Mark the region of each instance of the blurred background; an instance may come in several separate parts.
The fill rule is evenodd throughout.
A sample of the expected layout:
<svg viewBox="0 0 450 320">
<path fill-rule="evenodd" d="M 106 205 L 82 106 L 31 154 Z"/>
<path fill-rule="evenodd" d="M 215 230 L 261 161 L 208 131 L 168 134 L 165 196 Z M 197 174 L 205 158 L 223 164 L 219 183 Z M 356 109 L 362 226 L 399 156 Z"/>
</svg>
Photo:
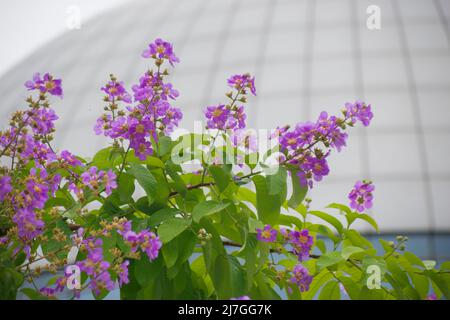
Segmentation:
<svg viewBox="0 0 450 320">
<path fill-rule="evenodd" d="M 149 61 L 140 57 L 142 50 L 158 36 L 172 43 L 181 63 L 176 66 L 170 79 L 182 94 L 176 104 L 184 113 L 183 128 L 192 129 L 194 120 L 203 120 L 203 107 L 225 100 L 226 80 L 231 74 L 249 72 L 256 76 L 258 96 L 250 99 L 247 109 L 249 127 L 270 129 L 280 125 L 316 119 L 320 112 L 338 113 L 346 102 L 362 99 L 372 104 L 375 116 L 370 127 L 350 129 L 348 147 L 341 152 L 330 157 L 331 174 L 310 193 L 314 209 L 322 209 L 327 203 L 343 201 L 357 179 L 372 179 L 376 185 L 375 205 L 371 213 L 378 222 L 384 238 L 391 241 L 397 234 L 408 235 L 410 239 L 408 248 L 422 257 L 442 261 L 450 258 L 450 1 L 446 0 L 338 0 L 166 0 L 162 1 L 88 0 L 44 0 L 34 1 L 16 0 L 0 3 L 0 81 L 1 111 L 0 124 L 3 129 L 12 111 L 26 107 L 24 100 L 28 93 L 22 84 L 36 72 L 48 72 L 63 80 L 64 100 L 54 99 L 54 106 L 59 116 L 55 146 L 67 148 L 83 156 L 92 156 L 95 150 L 107 145 L 107 140 L 94 134 L 92 128 L 103 107 L 101 88 L 112 72 L 130 88 L 148 67 Z M 370 15 L 366 11 L 371 4 L 380 8 L 380 29 L 370 30 L 366 23 Z M 365 233 L 371 230 L 362 223 L 358 228 Z"/>
</svg>

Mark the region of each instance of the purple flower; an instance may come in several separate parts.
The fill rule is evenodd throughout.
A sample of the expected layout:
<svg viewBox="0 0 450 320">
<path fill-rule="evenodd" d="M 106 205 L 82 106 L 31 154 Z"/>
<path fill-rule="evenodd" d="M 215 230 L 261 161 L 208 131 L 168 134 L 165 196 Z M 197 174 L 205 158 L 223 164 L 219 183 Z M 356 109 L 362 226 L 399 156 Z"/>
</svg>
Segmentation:
<svg viewBox="0 0 450 320">
<path fill-rule="evenodd" d="M 81 175 L 81 180 L 83 184 L 89 188 L 94 191 L 98 191 L 100 185 L 104 185 L 105 189 L 105 193 L 109 195 L 113 189 L 117 188 L 116 175 L 110 170 L 107 172 L 98 170 L 94 165 Z"/>
<path fill-rule="evenodd" d="M 119 232 L 123 237 L 126 242 L 130 245 L 132 252 L 136 252 L 137 248 L 141 247 L 141 250 L 145 252 L 150 260 L 153 260 L 157 258 L 160 250 L 162 246 L 162 243 L 159 238 L 156 234 L 147 230 L 143 230 L 137 234 L 133 231 L 129 230 L 125 230 L 124 232 Z"/>
<path fill-rule="evenodd" d="M 226 129 L 226 124 L 228 120 L 230 114 L 230 110 L 225 107 L 225 105 L 220 105 L 216 106 L 208 106 L 205 111 L 205 115 L 207 119 L 207 128 L 210 129 Z"/>
<path fill-rule="evenodd" d="M 11 177 L 7 175 L 5 175 L 0 177 L 0 201 L 3 201 L 8 194 L 12 191 L 11 181 Z"/>
<path fill-rule="evenodd" d="M 173 88 L 172 84 L 170 83 L 166 83 L 168 84 L 163 84 L 162 88 L 162 92 L 161 95 L 162 99 L 166 100 L 169 98 L 175 100 L 179 95 L 179 91 Z"/>
<path fill-rule="evenodd" d="M 112 116 L 111 115 L 107 115 L 105 114 L 98 118 L 94 127 L 94 132 L 98 135 L 102 134 L 103 133 L 106 135 L 104 136 L 109 136 L 109 130 L 111 127 Z"/>
<path fill-rule="evenodd" d="M 276 240 L 277 235 L 277 231 L 274 229 L 269 225 L 264 225 L 266 226 L 262 229 L 258 228 L 256 229 L 257 233 L 257 238 L 259 241 L 268 242 L 275 242 Z"/>
<path fill-rule="evenodd" d="M 108 82 L 105 86 L 100 89 L 105 92 L 107 95 L 106 97 L 109 102 L 118 101 L 123 101 L 127 103 L 131 103 L 131 98 L 130 94 L 126 91 L 123 85 L 123 82 L 119 82 L 114 80 Z"/>
<path fill-rule="evenodd" d="M 236 130 L 245 128 L 245 122 L 246 116 L 243 107 L 236 107 L 232 109 L 228 106 L 222 105 L 216 106 L 208 106 L 204 112 L 207 119 L 207 129 L 232 130 Z"/>
<path fill-rule="evenodd" d="M 252 299 L 248 296 L 242 296 L 238 297 L 232 298 L 229 300 L 250 300 Z"/>
<path fill-rule="evenodd" d="M 72 167 L 81 166 L 82 164 L 82 162 L 67 150 L 63 150 L 60 155 L 59 158 L 59 159 L 62 163 Z"/>
<path fill-rule="evenodd" d="M 438 300 L 436 295 L 435 293 L 431 293 L 433 294 L 428 295 L 426 299 L 427 300 Z"/>
<path fill-rule="evenodd" d="M 119 281 L 119 285 L 122 286 L 123 284 L 127 284 L 129 283 L 128 272 L 128 268 L 129 262 L 130 261 L 126 260 L 120 265 L 120 272 L 118 273 Z"/>
<path fill-rule="evenodd" d="M 330 146 L 335 147 L 339 153 L 341 151 L 342 147 L 346 146 L 346 142 L 348 135 L 342 131 L 337 122 L 339 120 L 334 116 L 328 117 L 328 114 L 326 112 L 322 112 L 319 117 L 316 124 L 318 132 L 329 140 Z"/>
<path fill-rule="evenodd" d="M 147 58 L 162 59 L 166 59 L 173 67 L 173 63 L 175 63 L 179 62 L 179 60 L 175 55 L 173 51 L 173 48 L 171 44 L 158 38 L 159 39 L 156 39 L 154 43 L 149 44 L 149 47 L 143 51 L 142 56 L 142 57 Z"/>
<path fill-rule="evenodd" d="M 36 213 L 28 208 L 21 208 L 16 210 L 16 212 L 12 219 L 16 225 L 18 230 L 18 236 L 24 243 L 28 243 L 38 236 L 43 232 L 44 222 L 36 217 Z"/>
<path fill-rule="evenodd" d="M 54 289 L 48 287 L 44 287 L 40 289 L 39 292 L 43 295 L 47 297 L 53 297 L 55 294 L 56 293 Z"/>
<path fill-rule="evenodd" d="M 45 135 L 51 133 L 54 129 L 54 123 L 58 118 L 53 109 L 49 108 L 38 108 L 34 109 L 30 112 L 30 116 L 28 122 L 29 125 L 32 129 L 35 134 Z"/>
<path fill-rule="evenodd" d="M 243 129 L 239 129 L 232 132 L 230 137 L 234 145 L 238 147 L 242 147 L 246 150 L 252 151 L 255 152 L 257 151 L 257 140 L 256 133 L 249 130 L 250 131 L 241 130 Z"/>
<path fill-rule="evenodd" d="M 297 264 L 292 271 L 292 277 L 290 278 L 290 282 L 297 285 L 299 288 L 301 292 L 309 291 L 308 290 L 313 278 L 309 274 L 308 270 L 300 264 Z"/>
<path fill-rule="evenodd" d="M 255 79 L 253 76 L 252 78 L 250 74 L 245 74 L 241 75 L 234 75 L 227 80 L 229 86 L 238 90 L 245 90 L 246 88 L 250 89 L 251 93 L 256 96 Z"/>
<path fill-rule="evenodd" d="M 39 73 L 35 73 L 33 76 L 33 79 L 26 82 L 25 85 L 29 90 L 38 90 L 42 93 L 49 93 L 52 95 L 62 97 L 63 93 L 61 86 L 61 79 L 55 79 L 48 73 L 45 74 L 43 78 L 41 78 Z"/>
<path fill-rule="evenodd" d="M 353 122 L 354 124 L 358 119 L 365 126 L 369 125 L 372 118 L 373 118 L 373 114 L 371 110 L 371 106 L 370 104 L 368 105 L 361 101 L 357 101 L 354 103 L 346 103 L 345 106 L 345 112 L 346 117 L 350 118 Z"/>
<path fill-rule="evenodd" d="M 309 233 L 308 229 L 304 229 L 300 231 L 292 231 L 288 233 L 288 242 L 292 245 L 294 253 L 297 255 L 299 260 L 302 261 L 308 258 L 313 244 L 313 237 Z"/>
<path fill-rule="evenodd" d="M 369 181 L 357 181 L 354 187 L 349 194 L 348 197 L 350 201 L 350 207 L 354 209 L 359 212 L 363 212 L 366 209 L 370 209 L 374 203 L 372 203 L 373 197 L 373 191 L 375 190 L 375 186 Z"/>
<path fill-rule="evenodd" d="M 101 268 L 103 270 L 99 272 L 99 274 L 91 278 L 91 282 L 90 282 L 89 286 L 96 295 L 100 294 L 102 289 L 103 290 L 112 291 L 115 287 L 114 282 L 112 281 L 110 273 L 108 272 L 109 264 L 109 263 L 105 261 L 101 263 Z"/>
<path fill-rule="evenodd" d="M 158 256 L 159 250 L 161 249 L 162 245 L 162 243 L 159 238 L 156 234 L 147 230 L 144 230 L 140 232 L 139 236 L 141 244 L 141 248 L 147 255 L 150 260 L 155 260 Z"/>
</svg>

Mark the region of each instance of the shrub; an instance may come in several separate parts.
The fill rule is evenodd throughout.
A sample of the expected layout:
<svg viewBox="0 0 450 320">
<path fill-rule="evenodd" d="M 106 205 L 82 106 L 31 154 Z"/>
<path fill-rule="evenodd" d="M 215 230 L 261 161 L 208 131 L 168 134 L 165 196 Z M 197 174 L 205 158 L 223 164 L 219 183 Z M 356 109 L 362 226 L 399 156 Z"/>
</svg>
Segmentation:
<svg viewBox="0 0 450 320">
<path fill-rule="evenodd" d="M 339 299 L 347 296 L 351 299 L 423 299 L 448 298 L 450 264 L 446 261 L 438 269 L 433 261 L 423 261 L 405 249 L 406 237 L 399 236 L 396 242 L 380 241 L 384 252 L 378 252 L 368 240 L 352 227 L 355 221 L 362 220 L 378 232 L 377 223 L 364 211 L 372 206 L 375 188 L 371 181 L 358 181 L 348 195 L 349 206 L 332 202 L 324 211 L 311 210 L 307 192 L 329 173 L 328 158 L 333 151 L 340 151 L 346 146 L 347 130 L 358 123 L 368 126 L 373 117 L 370 105 L 360 101 L 345 104 L 338 117 L 322 112 L 316 121 L 277 128 L 264 137 L 246 129 L 245 103 L 256 93 L 255 80 L 249 73 L 229 77 L 225 103 L 206 107 L 206 132 L 173 135 L 182 117 L 180 109 L 171 106 L 180 93 L 166 80 L 170 67 L 179 62 L 170 43 L 158 39 L 141 54 L 155 64 L 132 88 L 132 94 L 112 74 L 108 83 L 100 89 L 104 92 L 105 113 L 98 118 L 94 128 L 95 133 L 110 138 L 110 146 L 98 151 L 90 161 L 74 155 L 66 150 L 57 151 L 52 146 L 57 115 L 50 105 L 51 96 L 63 97 L 62 82 L 49 74 L 36 74 L 24 84 L 31 94 L 27 99 L 29 109 L 13 113 L 8 128 L 0 133 L 0 154 L 3 166 L 0 171 L 0 298 L 15 299 L 19 290 L 32 299 L 52 298 L 68 286 L 77 298 L 82 290 L 90 290 L 98 300 L 119 286 L 121 299 L 314 299 Z M 66 270 L 52 278 L 46 286 L 39 288 L 33 279 L 44 272 L 57 273 Z M 75 261 L 68 260 L 68 252 L 76 248 Z M 31 288 L 22 288 L 24 281 L 34 284 Z M 267 141 L 265 149 L 261 147 L 262 141 Z M 42 260 L 46 261 L 45 265 L 36 266 Z"/>
</svg>

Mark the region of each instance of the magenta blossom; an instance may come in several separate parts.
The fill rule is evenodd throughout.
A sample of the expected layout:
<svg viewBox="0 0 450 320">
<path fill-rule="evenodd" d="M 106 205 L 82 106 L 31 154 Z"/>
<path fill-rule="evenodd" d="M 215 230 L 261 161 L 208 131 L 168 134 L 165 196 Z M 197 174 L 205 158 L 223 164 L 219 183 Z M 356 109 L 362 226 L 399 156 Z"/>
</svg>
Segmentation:
<svg viewBox="0 0 450 320">
<path fill-rule="evenodd" d="M 234 75 L 227 80 L 229 86 L 236 89 L 236 90 L 241 91 L 246 89 L 250 89 L 251 93 L 256 96 L 255 78 L 253 76 L 252 78 L 250 74 L 245 74 L 241 75 Z"/>
<path fill-rule="evenodd" d="M 309 287 L 313 279 L 309 274 L 308 270 L 300 264 L 297 264 L 292 271 L 292 277 L 290 278 L 290 282 L 297 285 L 302 293 L 309 290 Z"/>
<path fill-rule="evenodd" d="M 54 122 L 59 119 L 54 110 L 50 108 L 40 108 L 30 111 L 30 116 L 28 122 L 29 125 L 32 129 L 35 134 L 45 135 L 51 133 L 55 127 Z"/>
<path fill-rule="evenodd" d="M 352 119 L 353 123 L 354 123 L 359 120 L 364 126 L 368 126 L 373 117 L 373 114 L 371 110 L 371 104 L 367 105 L 367 104 L 361 101 L 357 101 L 354 103 L 347 103 L 345 104 L 345 108 L 346 108 L 344 112 L 346 116 Z"/>
<path fill-rule="evenodd" d="M 42 93 L 49 93 L 52 95 L 62 97 L 63 93 L 61 86 L 61 79 L 55 79 L 48 73 L 45 74 L 43 78 L 41 78 L 39 73 L 35 73 L 33 76 L 33 79 L 26 82 L 25 85 L 29 90 L 38 90 Z"/>
<path fill-rule="evenodd" d="M 257 233 L 257 238 L 259 241 L 268 242 L 275 242 L 276 240 L 277 235 L 277 231 L 274 229 L 269 225 L 265 225 L 263 229 L 258 228 L 256 229 Z"/>
<path fill-rule="evenodd" d="M 365 209 L 369 209 L 373 206 L 372 200 L 373 202 L 373 191 L 375 190 L 375 186 L 369 181 L 357 181 L 354 187 L 349 194 L 348 197 L 350 201 L 350 207 L 354 209 L 359 212 L 363 212 Z"/>
<path fill-rule="evenodd" d="M 232 298 L 229 300 L 250 300 L 252 299 L 248 296 L 242 296 L 238 297 Z"/>
<path fill-rule="evenodd" d="M 311 249 L 313 245 L 313 237 L 309 234 L 309 230 L 305 229 L 298 231 L 292 231 L 284 229 L 280 232 L 282 232 L 284 238 L 292 247 L 294 252 L 298 257 L 299 261 L 303 261 L 309 257 Z"/>
<path fill-rule="evenodd" d="M 119 281 L 119 285 L 122 286 L 123 284 L 127 284 L 129 283 L 128 272 L 129 261 L 127 260 L 125 260 L 120 266 L 120 271 L 118 274 Z"/>
<path fill-rule="evenodd" d="M 0 201 L 3 201 L 6 196 L 12 191 L 11 181 L 11 177 L 7 175 L 5 175 L 0 177 Z"/>
<path fill-rule="evenodd" d="M 123 82 L 113 81 L 114 80 L 110 81 L 103 87 L 100 89 L 103 91 L 107 94 L 106 98 L 108 102 L 119 101 L 123 101 L 127 103 L 131 103 L 131 98 L 130 94 L 126 91 L 123 85 Z"/>
<path fill-rule="evenodd" d="M 81 180 L 83 184 L 92 190 L 97 191 L 99 190 L 99 186 L 102 185 L 105 187 L 105 193 L 109 195 L 113 189 L 117 188 L 116 176 L 111 169 L 107 172 L 96 169 L 98 168 L 94 166 L 87 171 L 81 174 Z"/>
<path fill-rule="evenodd" d="M 59 159 L 62 163 L 72 167 L 81 166 L 82 164 L 82 162 L 67 150 L 63 150 L 60 155 L 59 158 Z"/>
<path fill-rule="evenodd" d="M 165 59 L 172 65 L 175 63 L 179 62 L 179 60 L 174 53 L 172 45 L 169 43 L 159 38 L 157 39 L 156 39 L 154 43 L 149 44 L 148 48 L 143 51 L 142 56 L 142 57 L 146 58 Z"/>
</svg>

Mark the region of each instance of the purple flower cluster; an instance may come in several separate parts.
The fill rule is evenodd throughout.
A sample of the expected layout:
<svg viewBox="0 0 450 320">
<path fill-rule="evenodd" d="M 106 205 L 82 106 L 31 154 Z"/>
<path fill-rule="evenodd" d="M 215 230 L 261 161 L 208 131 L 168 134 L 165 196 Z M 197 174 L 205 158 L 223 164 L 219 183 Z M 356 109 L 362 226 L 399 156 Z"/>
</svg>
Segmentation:
<svg viewBox="0 0 450 320">
<path fill-rule="evenodd" d="M 48 287 L 44 287 L 39 290 L 41 294 L 48 297 L 52 297 L 56 294 L 63 291 L 65 289 L 67 282 L 67 277 L 70 275 L 66 273 L 65 276 L 59 277 L 59 278 L 55 280 L 55 287 L 53 288 Z"/>
<path fill-rule="evenodd" d="M 313 279 L 306 268 L 300 264 L 297 264 L 292 271 L 292 275 L 290 279 L 290 282 L 297 285 L 302 293 L 309 290 L 309 287 Z"/>
<path fill-rule="evenodd" d="M 207 120 L 206 129 L 232 130 L 235 131 L 246 127 L 245 121 L 247 116 L 244 111 L 244 107 L 236 105 L 237 102 L 246 102 L 247 89 L 254 95 L 256 95 L 256 90 L 254 82 L 254 77 L 251 77 L 248 73 L 243 75 L 234 75 L 227 80 L 229 86 L 233 88 L 237 91 L 234 97 L 232 92 L 228 93 L 227 97 L 231 99 L 231 103 L 226 105 L 222 104 L 207 107 L 204 112 Z"/>
<path fill-rule="evenodd" d="M 54 122 L 59 119 L 54 110 L 48 107 L 46 108 L 40 108 L 32 109 L 28 114 L 29 116 L 28 121 L 28 125 L 31 127 L 34 134 L 45 135 L 52 133 L 54 130 Z"/>
<path fill-rule="evenodd" d="M 245 123 L 246 115 L 243 106 L 237 107 L 231 107 L 227 105 L 220 105 L 216 106 L 208 106 L 205 111 L 205 115 L 207 119 L 207 129 L 232 130 L 237 130 L 245 128 L 246 124 Z"/>
<path fill-rule="evenodd" d="M 250 300 L 252 299 L 248 296 L 242 296 L 238 297 L 232 298 L 229 300 Z"/>
<path fill-rule="evenodd" d="M 58 157 L 58 159 L 61 163 L 63 167 L 73 167 L 82 166 L 82 162 L 71 153 L 69 151 L 65 150 L 63 150 Z"/>
<path fill-rule="evenodd" d="M 130 148 L 134 149 L 135 154 L 139 159 L 144 160 L 153 153 L 153 149 L 152 140 L 157 141 L 160 132 L 168 136 L 178 125 L 183 116 L 180 109 L 171 106 L 169 100 L 174 100 L 179 96 L 179 92 L 173 88 L 172 83 L 164 83 L 163 78 L 168 73 L 160 71 L 159 66 L 165 58 L 172 64 L 178 61 L 170 44 L 158 38 L 154 43 L 150 44 L 149 48 L 144 51 L 143 57 L 151 57 L 159 61 L 157 71 L 148 71 L 139 79 L 139 83 L 132 86 L 133 98 L 136 106 L 129 106 L 124 110 L 114 113 L 118 106 L 112 105 L 109 107 L 113 114 L 105 114 L 98 118 L 94 130 L 97 135 L 102 134 L 114 139 L 123 139 L 128 141 Z M 115 99 L 131 103 L 131 96 L 126 92 L 122 82 L 118 82 L 114 79 L 101 89 L 109 95 L 105 99 L 112 103 L 113 99 L 120 97 L 120 99 Z"/>
<path fill-rule="evenodd" d="M 83 241 L 84 248 L 86 248 L 87 252 L 87 257 L 83 260 L 76 263 L 82 272 L 84 272 L 91 278 L 89 285 L 93 292 L 98 295 L 104 289 L 110 291 L 114 289 L 114 283 L 111 278 L 110 274 L 108 270 L 110 267 L 110 263 L 104 260 L 103 255 L 103 251 L 102 247 L 103 243 L 102 239 L 89 238 Z"/>
<path fill-rule="evenodd" d="M 228 85 L 233 88 L 234 88 L 239 91 L 244 91 L 248 89 L 249 89 L 252 94 L 256 96 L 255 78 L 253 76 L 252 78 L 250 74 L 245 74 L 241 75 L 234 75 L 227 80 Z"/>
<path fill-rule="evenodd" d="M 35 73 L 32 80 L 25 82 L 25 86 L 30 90 L 38 90 L 42 93 L 49 93 L 52 95 L 62 97 L 63 91 L 61 85 L 61 79 L 55 79 L 47 72 L 42 79 L 39 73 Z"/>
<path fill-rule="evenodd" d="M 328 175 L 330 171 L 327 159 L 332 149 L 336 149 L 339 153 L 346 145 L 346 141 L 348 136 L 344 131 L 347 125 L 354 125 L 357 120 L 361 121 L 364 125 L 368 125 L 373 116 L 370 110 L 370 106 L 362 102 L 357 102 L 353 104 L 347 102 L 343 118 L 333 116 L 329 116 L 326 112 L 322 112 L 316 122 L 312 122 L 298 123 L 292 130 L 288 127 L 278 128 L 272 137 L 278 137 L 281 148 L 284 154 L 281 160 L 285 163 L 292 165 L 298 168 L 297 174 L 302 184 L 311 187 L 313 186 L 313 181 L 321 181 L 323 177 Z"/>
<path fill-rule="evenodd" d="M 373 206 L 372 200 L 373 202 L 373 191 L 375 190 L 375 186 L 369 181 L 357 181 L 353 188 L 349 194 L 348 197 L 350 201 L 350 207 L 354 209 L 359 212 L 363 212 L 365 209 L 369 209 Z"/>
<path fill-rule="evenodd" d="M 139 248 L 148 255 L 149 260 L 153 260 L 157 258 L 160 250 L 162 246 L 162 243 L 159 238 L 156 234 L 148 230 L 143 230 L 137 233 L 131 230 L 131 223 L 129 222 L 125 225 L 123 230 L 119 232 L 123 237 L 126 242 L 130 245 L 132 252 L 136 252 L 138 248 Z"/>
<path fill-rule="evenodd" d="M 275 242 L 276 240 L 277 235 L 277 231 L 274 229 L 269 225 L 265 225 L 263 229 L 258 228 L 256 229 L 257 233 L 257 238 L 259 241 L 268 242 Z"/>
<path fill-rule="evenodd" d="M 99 186 L 105 186 L 105 194 L 110 195 L 113 189 L 117 188 L 116 175 L 112 170 L 106 171 L 97 170 L 96 166 L 91 167 L 85 172 L 81 174 L 81 180 L 83 184 L 89 188 L 94 191 L 99 191 Z"/>
<path fill-rule="evenodd" d="M 368 105 L 361 101 L 357 101 L 354 103 L 346 103 L 345 108 L 344 115 L 350 119 L 354 123 L 359 120 L 364 126 L 368 126 L 373 117 L 373 114 L 371 110 L 371 106 L 370 104 Z"/>
<path fill-rule="evenodd" d="M 44 223 L 37 215 L 35 211 L 43 208 L 50 195 L 54 196 L 55 193 L 61 180 L 61 176 L 57 175 L 49 175 L 43 167 L 38 169 L 32 168 L 29 175 L 25 180 L 25 189 L 14 196 L 12 201 L 16 212 L 12 219 L 17 226 L 18 232 L 18 237 L 27 245 L 25 250 L 29 250 L 29 244 L 32 240 L 43 232 Z"/>
<path fill-rule="evenodd" d="M 179 60 L 174 53 L 172 45 L 169 43 L 159 38 L 153 43 L 149 44 L 148 48 L 142 52 L 142 57 L 147 58 L 151 58 L 161 60 L 166 60 L 172 65 L 179 62 Z"/>
<path fill-rule="evenodd" d="M 130 94 L 126 91 L 123 85 L 123 82 L 119 82 L 114 80 L 111 80 L 103 87 L 100 89 L 103 91 L 107 94 L 105 98 L 106 101 L 111 102 L 119 101 L 123 101 L 127 103 L 131 103 L 131 98 Z"/>
<path fill-rule="evenodd" d="M 7 175 L 3 175 L 5 176 L 0 176 L 0 201 L 4 201 L 5 197 L 10 194 L 10 193 L 12 190 L 11 181 L 11 177 Z"/>
<path fill-rule="evenodd" d="M 119 281 L 119 285 L 121 286 L 124 284 L 128 284 L 129 282 L 129 277 L 128 270 L 129 262 L 130 261 L 126 260 L 120 265 L 120 270 L 118 274 Z"/>
<path fill-rule="evenodd" d="M 292 247 L 292 252 L 298 256 L 299 261 L 303 261 L 306 259 L 308 259 L 313 245 L 314 240 L 307 229 L 304 229 L 300 231 L 294 230 L 289 230 L 284 228 L 279 230 L 283 238 L 283 244 L 286 244 Z M 258 228 L 256 229 L 257 235 L 257 240 L 265 242 L 276 242 L 277 236 L 277 231 L 269 225 L 265 225 L 263 229 Z"/>
<path fill-rule="evenodd" d="M 301 230 L 301 231 L 282 229 L 281 232 L 285 241 L 292 246 L 294 253 L 298 256 L 299 262 L 309 258 L 310 252 L 313 245 L 313 237 L 310 235 L 308 230 L 306 229 Z"/>
</svg>

